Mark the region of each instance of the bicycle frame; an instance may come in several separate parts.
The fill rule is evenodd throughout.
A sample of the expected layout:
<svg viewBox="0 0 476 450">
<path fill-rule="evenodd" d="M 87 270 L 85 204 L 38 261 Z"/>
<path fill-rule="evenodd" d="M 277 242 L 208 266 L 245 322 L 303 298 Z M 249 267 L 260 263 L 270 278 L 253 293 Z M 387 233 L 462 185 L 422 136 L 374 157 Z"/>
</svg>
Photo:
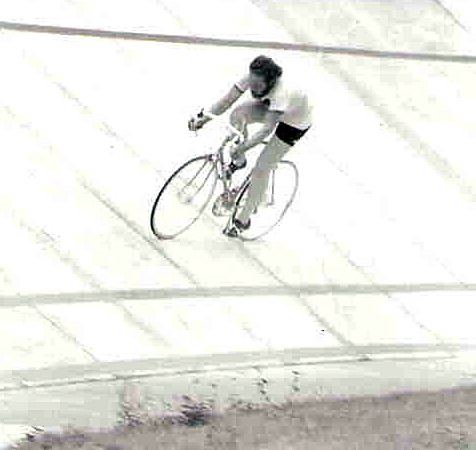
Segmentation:
<svg viewBox="0 0 476 450">
<path fill-rule="evenodd" d="M 238 137 L 241 143 L 244 139 L 244 134 L 229 123 L 225 123 L 226 128 L 232 133 L 225 137 L 218 149 L 213 153 L 209 155 L 209 161 L 213 162 L 219 179 L 222 183 L 224 192 L 228 194 L 231 192 L 231 180 L 228 180 L 225 175 L 225 167 L 224 150 L 229 142 Z M 272 169 L 270 173 L 269 185 L 265 195 L 266 200 L 262 201 L 267 206 L 271 206 L 275 203 L 274 199 L 275 195 L 275 169 Z M 238 189 L 239 192 L 250 180 L 252 174 L 249 174 Z M 203 115 L 212 119 L 220 117 L 208 112 L 203 112 Z M 263 144 L 267 144 L 268 142 L 264 140 Z"/>
<path fill-rule="evenodd" d="M 226 137 L 221 144 L 215 153 L 208 155 L 208 161 L 213 163 L 218 176 L 218 179 L 222 182 L 224 190 L 227 191 L 230 189 L 231 180 L 227 180 L 225 174 L 225 165 L 224 150 L 226 146 L 231 139 L 228 137 Z"/>
<path fill-rule="evenodd" d="M 224 150 L 229 142 L 233 141 L 235 138 L 239 138 L 238 142 L 244 141 L 244 136 L 242 132 L 237 129 L 229 123 L 224 123 L 225 127 L 231 132 L 223 140 L 221 144 L 217 150 L 213 153 L 209 155 L 209 161 L 214 163 L 215 169 L 218 175 L 219 180 L 222 182 L 223 188 L 225 192 L 230 192 L 231 184 L 231 180 L 228 180 L 225 175 L 225 163 Z M 216 115 L 208 112 L 203 112 L 203 115 L 211 119 L 215 119 L 220 117 Z"/>
</svg>

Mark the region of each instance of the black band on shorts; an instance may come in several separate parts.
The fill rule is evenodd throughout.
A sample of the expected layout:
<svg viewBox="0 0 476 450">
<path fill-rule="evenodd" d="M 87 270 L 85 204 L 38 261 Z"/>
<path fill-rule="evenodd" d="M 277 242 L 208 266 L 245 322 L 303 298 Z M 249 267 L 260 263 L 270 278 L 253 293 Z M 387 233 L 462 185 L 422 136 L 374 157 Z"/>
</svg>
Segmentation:
<svg viewBox="0 0 476 450">
<path fill-rule="evenodd" d="M 299 139 L 303 137 L 305 133 L 309 130 L 310 127 L 304 130 L 302 130 L 282 122 L 279 122 L 275 132 L 276 137 L 277 137 L 282 141 L 291 146 L 293 146 Z"/>
</svg>

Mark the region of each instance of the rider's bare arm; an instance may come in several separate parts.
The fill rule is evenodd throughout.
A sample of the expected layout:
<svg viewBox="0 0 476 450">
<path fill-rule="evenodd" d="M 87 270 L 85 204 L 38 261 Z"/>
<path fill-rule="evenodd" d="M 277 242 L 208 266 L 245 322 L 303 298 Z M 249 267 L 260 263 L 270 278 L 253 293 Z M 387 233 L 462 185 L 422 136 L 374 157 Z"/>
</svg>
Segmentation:
<svg viewBox="0 0 476 450">
<path fill-rule="evenodd" d="M 268 111 L 266 116 L 266 120 L 261 128 L 254 134 L 245 142 L 239 145 L 236 149 L 239 153 L 243 153 L 259 144 L 271 134 L 275 129 L 277 125 L 281 120 L 284 113 L 280 111 Z"/>
<path fill-rule="evenodd" d="M 209 111 L 215 115 L 219 115 L 227 110 L 242 96 L 243 92 L 235 84 L 222 98 L 212 105 Z"/>
</svg>

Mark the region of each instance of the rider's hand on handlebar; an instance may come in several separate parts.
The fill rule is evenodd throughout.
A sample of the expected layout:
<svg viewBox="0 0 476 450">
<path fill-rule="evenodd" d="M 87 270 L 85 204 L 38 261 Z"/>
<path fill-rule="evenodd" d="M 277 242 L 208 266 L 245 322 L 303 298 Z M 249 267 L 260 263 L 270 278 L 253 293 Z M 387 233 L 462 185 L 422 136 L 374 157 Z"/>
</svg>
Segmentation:
<svg viewBox="0 0 476 450">
<path fill-rule="evenodd" d="M 202 109 L 198 114 L 188 120 L 188 127 L 190 131 L 197 131 L 203 127 L 208 120 L 204 115 Z"/>
</svg>

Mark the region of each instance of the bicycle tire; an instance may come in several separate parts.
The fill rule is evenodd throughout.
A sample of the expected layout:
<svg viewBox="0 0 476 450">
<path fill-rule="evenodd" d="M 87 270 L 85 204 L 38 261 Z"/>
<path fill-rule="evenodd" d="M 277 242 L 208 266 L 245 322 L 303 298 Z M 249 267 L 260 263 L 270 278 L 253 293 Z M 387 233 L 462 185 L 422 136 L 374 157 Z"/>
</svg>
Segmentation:
<svg viewBox="0 0 476 450">
<path fill-rule="evenodd" d="M 253 223 L 257 219 L 253 218 L 250 230 L 245 231 L 239 234 L 239 238 L 244 241 L 252 241 L 257 240 L 267 234 L 278 225 L 293 202 L 296 195 L 299 183 L 299 173 L 297 167 L 293 162 L 285 160 L 279 161 L 277 171 L 280 168 L 287 167 L 294 179 L 290 190 L 289 197 L 284 203 L 283 206 L 278 209 L 275 219 L 270 221 L 270 223 L 262 227 L 260 231 L 253 230 Z M 237 215 L 240 208 L 244 202 L 245 196 L 251 184 L 251 180 L 244 184 L 237 197 L 234 210 L 230 220 L 233 221 Z M 256 216 L 259 217 L 259 209 Z"/>
<path fill-rule="evenodd" d="M 211 160 L 209 155 L 203 155 L 191 159 L 180 166 L 166 181 L 160 190 L 153 204 L 150 216 L 150 225 L 153 233 L 157 238 L 162 240 L 175 238 L 191 227 L 203 213 L 215 190 L 218 179 L 214 164 Z M 172 226 L 168 225 L 173 222 Z"/>
</svg>

